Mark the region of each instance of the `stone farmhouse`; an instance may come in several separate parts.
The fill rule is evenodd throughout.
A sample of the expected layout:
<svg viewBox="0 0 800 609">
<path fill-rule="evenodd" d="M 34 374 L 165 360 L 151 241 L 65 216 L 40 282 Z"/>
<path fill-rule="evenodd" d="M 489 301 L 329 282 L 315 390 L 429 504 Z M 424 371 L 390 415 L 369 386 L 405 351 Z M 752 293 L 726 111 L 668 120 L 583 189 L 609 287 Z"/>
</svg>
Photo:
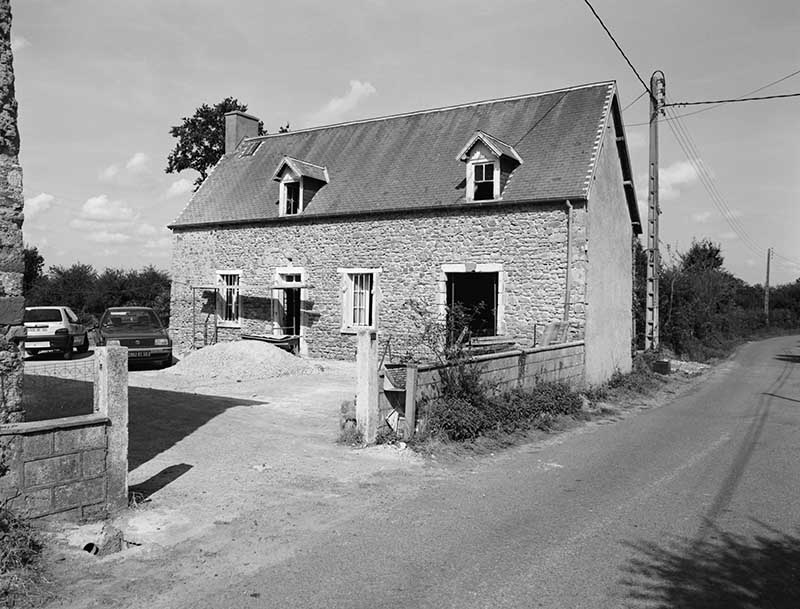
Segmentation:
<svg viewBox="0 0 800 609">
<path fill-rule="evenodd" d="M 476 340 L 534 345 L 553 321 L 568 329 L 568 340 L 585 340 L 585 380 L 592 384 L 631 367 L 632 239 L 642 229 L 615 82 L 600 83 L 258 137 L 258 118 L 237 111 L 226 115 L 225 154 L 173 223 L 171 331 L 179 349 L 251 335 L 298 335 L 301 354 L 342 359 L 354 358 L 357 329 L 375 328 L 381 345 L 391 342 L 394 354 L 418 340 L 419 330 L 408 304 L 412 300 L 442 314 L 455 304 L 477 312 L 470 325 Z"/>
</svg>

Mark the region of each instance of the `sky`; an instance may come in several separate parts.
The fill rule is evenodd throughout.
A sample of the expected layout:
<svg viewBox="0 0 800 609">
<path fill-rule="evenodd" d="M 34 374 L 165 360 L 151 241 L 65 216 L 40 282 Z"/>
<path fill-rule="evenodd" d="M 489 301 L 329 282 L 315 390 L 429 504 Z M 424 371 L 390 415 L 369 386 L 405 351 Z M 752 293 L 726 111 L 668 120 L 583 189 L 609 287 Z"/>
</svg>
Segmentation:
<svg viewBox="0 0 800 609">
<path fill-rule="evenodd" d="M 169 225 L 188 202 L 196 173 L 165 174 L 166 158 L 175 143 L 168 131 L 203 103 L 213 104 L 229 96 L 237 98 L 273 132 L 288 121 L 293 129 L 550 90 L 599 81 L 616 80 L 623 108 L 645 90 L 583 0 L 402 0 L 339 0 L 332 2 L 241 0 L 12 0 L 12 29 L 25 199 L 24 238 L 44 256 L 46 267 L 84 262 L 98 268 L 140 268 L 149 264 L 169 271 L 171 248 Z M 764 283 L 767 248 L 773 248 L 770 284 L 787 283 L 800 278 L 800 97 L 715 106 L 673 107 L 674 114 L 695 114 L 659 125 L 662 257 L 671 261 L 697 238 L 721 244 L 726 268 L 749 283 Z M 668 102 L 737 98 L 800 69 L 800 4 L 795 0 L 591 0 L 645 83 L 656 68 L 665 72 Z M 642 214 L 646 219 L 649 109 L 646 94 L 623 112 Z M 759 92 L 758 96 L 800 92 L 800 74 Z"/>
</svg>

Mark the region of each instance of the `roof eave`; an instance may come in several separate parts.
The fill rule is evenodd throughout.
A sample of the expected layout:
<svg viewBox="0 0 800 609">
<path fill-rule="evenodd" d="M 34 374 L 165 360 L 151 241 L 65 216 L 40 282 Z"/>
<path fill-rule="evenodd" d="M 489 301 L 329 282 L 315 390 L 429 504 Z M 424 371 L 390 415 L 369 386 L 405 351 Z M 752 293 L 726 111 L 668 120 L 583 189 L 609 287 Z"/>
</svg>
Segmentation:
<svg viewBox="0 0 800 609">
<path fill-rule="evenodd" d="M 301 214 L 289 216 L 266 218 L 252 218 L 229 220 L 221 220 L 187 223 L 173 223 L 166 227 L 171 230 L 188 230 L 198 228 L 206 228 L 216 226 L 230 226 L 250 224 L 278 224 L 302 221 L 324 220 L 348 218 L 357 219 L 362 217 L 403 213 L 409 214 L 448 210 L 464 211 L 462 210 L 493 208 L 508 206 L 562 204 L 566 202 L 586 202 L 586 197 L 580 194 L 536 199 L 527 199 L 508 201 L 502 199 L 445 205 L 434 205 L 414 208 L 400 207 L 355 212 L 333 212 L 321 214 Z"/>
</svg>

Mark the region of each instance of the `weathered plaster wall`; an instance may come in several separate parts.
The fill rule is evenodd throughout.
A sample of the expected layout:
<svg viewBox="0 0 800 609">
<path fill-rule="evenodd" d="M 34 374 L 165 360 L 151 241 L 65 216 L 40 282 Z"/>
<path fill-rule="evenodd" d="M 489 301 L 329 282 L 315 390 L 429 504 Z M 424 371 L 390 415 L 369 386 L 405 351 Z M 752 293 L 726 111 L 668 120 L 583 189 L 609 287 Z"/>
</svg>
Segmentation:
<svg viewBox="0 0 800 609">
<path fill-rule="evenodd" d="M 394 352 L 418 337 L 404 302 L 412 297 L 434 308 L 441 289 L 442 264 L 495 263 L 502 264 L 504 292 L 501 296 L 507 336 L 532 344 L 535 324 L 540 335 L 545 324 L 562 319 L 566 278 L 567 217 L 565 204 L 441 211 L 413 215 L 399 214 L 338 221 L 296 221 L 236 227 L 175 231 L 172 274 L 171 332 L 181 350 L 192 344 L 192 320 L 191 285 L 215 285 L 215 269 L 240 269 L 244 309 L 242 329 L 219 328 L 219 340 L 235 339 L 242 333 L 271 334 L 271 289 L 277 267 L 293 266 L 304 269 L 310 287 L 303 307 L 310 355 L 347 359 L 355 357 L 355 336 L 341 333 L 341 277 L 336 268 L 380 268 L 378 324 L 379 339 L 383 342 L 391 335 Z M 572 338 L 582 338 L 585 306 L 585 209 L 577 202 L 573 217 Z M 197 302 L 196 317 L 200 329 L 211 308 L 201 312 L 202 302 Z"/>
<path fill-rule="evenodd" d="M 631 371 L 631 356 L 632 274 L 631 247 L 632 229 L 623 186 L 623 181 L 613 125 L 609 124 L 602 140 L 597 167 L 588 202 L 588 255 L 586 333 L 586 381 L 590 384 L 602 383 L 616 371 L 624 373 Z"/>
</svg>

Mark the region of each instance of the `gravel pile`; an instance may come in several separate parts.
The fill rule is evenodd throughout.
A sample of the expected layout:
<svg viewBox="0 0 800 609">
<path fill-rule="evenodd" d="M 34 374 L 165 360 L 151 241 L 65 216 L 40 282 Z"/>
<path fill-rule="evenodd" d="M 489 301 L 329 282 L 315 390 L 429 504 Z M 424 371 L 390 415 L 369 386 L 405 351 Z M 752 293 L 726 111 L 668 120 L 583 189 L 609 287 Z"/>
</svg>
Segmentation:
<svg viewBox="0 0 800 609">
<path fill-rule="evenodd" d="M 177 364 L 163 371 L 166 373 L 199 379 L 211 379 L 236 381 L 250 379 L 272 378 L 280 376 L 313 374 L 322 371 L 321 367 L 310 363 L 275 346 L 264 342 L 243 340 L 239 341 L 217 343 L 188 353 Z"/>
</svg>

